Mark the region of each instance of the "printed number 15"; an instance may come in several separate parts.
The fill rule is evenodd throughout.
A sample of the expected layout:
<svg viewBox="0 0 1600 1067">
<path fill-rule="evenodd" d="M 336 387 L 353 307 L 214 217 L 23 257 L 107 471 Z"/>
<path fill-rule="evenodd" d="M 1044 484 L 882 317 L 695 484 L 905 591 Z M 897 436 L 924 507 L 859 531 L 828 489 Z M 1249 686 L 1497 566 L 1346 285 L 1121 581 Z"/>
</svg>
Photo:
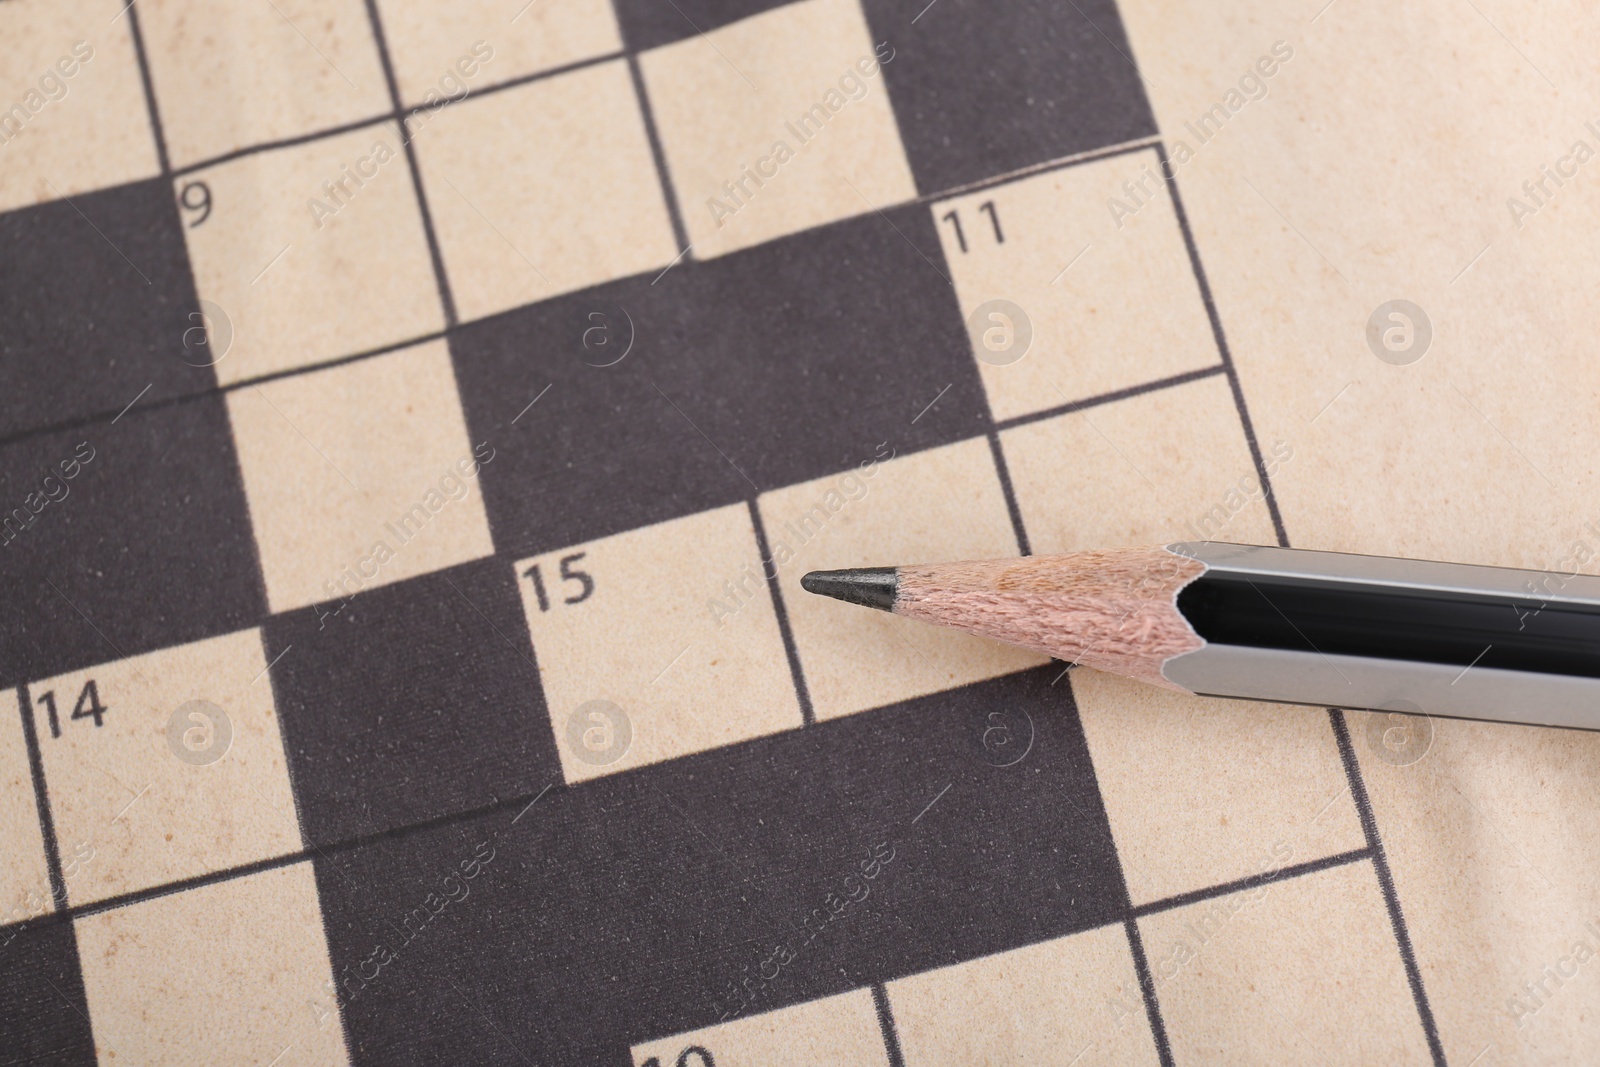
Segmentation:
<svg viewBox="0 0 1600 1067">
<path fill-rule="evenodd" d="M 595 590 L 595 582 L 589 574 L 571 565 L 584 557 L 587 553 L 579 552 L 562 557 L 559 562 L 559 572 L 562 581 L 577 582 L 580 589 L 575 595 L 564 597 L 563 602 L 570 605 L 579 603 L 589 598 Z M 539 566 L 536 562 L 524 572 L 524 576 L 531 578 L 541 612 L 549 612 L 551 604 Z"/>
</svg>

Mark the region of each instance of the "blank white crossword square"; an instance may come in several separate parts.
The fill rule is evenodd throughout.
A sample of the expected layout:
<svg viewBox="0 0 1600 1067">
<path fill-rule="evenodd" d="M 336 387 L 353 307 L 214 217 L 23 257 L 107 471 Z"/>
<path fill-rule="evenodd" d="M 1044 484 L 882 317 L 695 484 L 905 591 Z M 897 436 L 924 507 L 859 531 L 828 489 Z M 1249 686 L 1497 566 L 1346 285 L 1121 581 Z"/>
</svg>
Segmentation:
<svg viewBox="0 0 1600 1067">
<path fill-rule="evenodd" d="M 96 1040 L 108 1063 L 180 1063 L 249 1062 L 278 1067 L 342 1067 L 348 1060 L 333 974 L 311 862 L 301 862 L 158 897 L 74 920 L 79 957 Z M 386 928 L 373 936 L 394 939 Z"/>
<path fill-rule="evenodd" d="M 1072 687 L 1131 898 L 1135 905 L 1274 871 L 1364 847 L 1365 841 L 1333 734 L 1324 709 L 1214 699 L 1167 691 L 1090 669 L 1073 671 Z"/>
<path fill-rule="evenodd" d="M 128 20 L 116 18 L 121 0 L 11 0 L 0 5 L 0 210 L 12 209 L 152 176 L 160 171 Z"/>
<path fill-rule="evenodd" d="M 434 107 L 436 103 L 511 80 L 621 50 L 621 42 L 610 0 L 459 0 L 445 5 L 426 0 L 381 0 L 379 6 L 402 102 L 408 109 Z"/>
<path fill-rule="evenodd" d="M 461 316 L 468 320 L 604 281 L 667 266 L 678 251 L 626 61 L 601 64 L 454 104 L 434 114 L 416 136 L 419 163 L 446 268 Z"/>
<path fill-rule="evenodd" d="M 1046 661 L 1041 655 L 881 612 L 864 610 L 804 591 L 799 580 L 807 570 L 883 565 L 889 561 L 930 562 L 1013 556 L 1018 547 L 987 440 L 979 438 L 884 461 L 866 461 L 838 475 L 763 493 L 759 504 L 803 671 L 818 720 L 828 719 L 994 677 Z"/>
<path fill-rule="evenodd" d="M 1036 553 L 1056 553 L 1187 540 L 1220 540 L 1271 545 L 1275 536 L 1263 486 L 1241 428 L 1227 380 L 1219 375 L 1016 426 L 1000 434 L 1019 507 Z M 1263 443 L 1268 476 L 1293 460 L 1295 446 L 1281 439 Z"/>
<path fill-rule="evenodd" d="M 1422 1024 L 1408 991 L 1406 973 L 1393 941 L 1393 928 L 1372 863 L 1363 860 L 1163 911 L 1138 920 L 1157 1000 L 1176 1062 L 1367 1063 L 1424 1063 L 1430 1060 Z M 1361 1024 L 1353 1026 L 1345 991 L 1362 990 Z"/>
<path fill-rule="evenodd" d="M 367 589 L 488 555 L 493 551 L 477 477 L 495 453 L 488 443 L 470 444 L 445 343 L 433 341 L 389 354 L 229 392 L 228 405 L 271 607 L 275 612 L 323 601 L 342 602 Z"/>
<path fill-rule="evenodd" d="M 802 0 L 644 54 L 640 61 L 680 210 L 697 256 L 707 258 L 839 219 L 879 210 L 915 197 L 916 191 L 883 79 L 881 58 L 893 52 L 873 42 L 856 0 Z"/>
<path fill-rule="evenodd" d="M 0 853 L 7 858 L 0 870 L 0 925 L 23 921 L 53 910 L 52 890 L 21 716 L 14 696 L 0 696 Z M 73 840 L 62 851 L 65 857 L 73 855 L 80 843 Z"/>
<path fill-rule="evenodd" d="M 963 1064 L 991 1062 L 1022 1064 L 1070 1064 L 1072 1055 L 1080 1055 L 1079 1064 L 1154 1064 L 1159 1062 L 1149 1028 L 1143 1024 L 1140 986 L 1127 936 L 1119 923 L 898 979 L 885 985 L 906 1064 Z M 1120 1022 L 1114 1007 L 1121 1005 L 1135 1018 Z M 1081 1055 L 1089 1050 L 1100 1054 L 1092 1058 Z"/>
<path fill-rule="evenodd" d="M 172 0 L 140 0 L 138 10 L 157 104 L 173 167 L 180 167 L 240 149 L 324 130 L 390 112 L 391 105 L 368 12 L 361 0 L 240 0 L 225 4 L 195 4 Z"/>
<path fill-rule="evenodd" d="M 520 561 L 516 565 L 521 594 L 565 779 L 571 783 L 802 725 L 802 719 L 748 507 L 739 503 Z"/>
<path fill-rule="evenodd" d="M 388 122 L 334 136 L 246 156 L 177 179 L 174 185 L 198 295 L 214 305 L 209 314 L 229 332 L 226 348 L 213 339 L 218 382 L 227 384 L 395 344 L 442 329 L 445 321 L 416 196 L 397 125 Z"/>
<path fill-rule="evenodd" d="M 302 845 L 260 631 L 252 629 L 74 671 L 29 686 L 51 812 L 63 858 L 81 849 L 82 874 L 65 882 L 69 902 L 78 905 L 297 851 Z"/>
<path fill-rule="evenodd" d="M 1060 168 L 930 205 L 993 414 L 1001 421 L 1215 365 L 1221 361 L 1157 156 L 1147 150 Z M 1115 214 L 1107 203 L 1124 199 L 1137 206 Z"/>
</svg>

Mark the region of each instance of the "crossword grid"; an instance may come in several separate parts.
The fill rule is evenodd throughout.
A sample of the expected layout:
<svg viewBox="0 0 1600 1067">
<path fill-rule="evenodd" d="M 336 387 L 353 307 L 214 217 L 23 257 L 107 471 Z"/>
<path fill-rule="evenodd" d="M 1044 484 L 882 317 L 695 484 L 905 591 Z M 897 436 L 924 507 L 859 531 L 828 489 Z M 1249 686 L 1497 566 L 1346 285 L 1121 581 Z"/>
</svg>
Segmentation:
<svg viewBox="0 0 1600 1067">
<path fill-rule="evenodd" d="M 17 685 L 20 717 L 55 913 L 11 928 L 12 932 L 70 926 L 79 920 L 252 875 L 290 868 L 311 859 L 330 866 L 335 856 L 357 854 L 376 842 L 465 825 L 512 812 L 525 814 L 548 790 L 527 789 L 486 804 L 452 810 L 441 816 L 317 843 L 308 833 L 306 847 L 190 877 L 174 879 L 80 903 L 71 903 L 46 784 L 46 767 L 37 725 L 36 695 L 42 683 Z M 1127 901 L 1110 921 L 1122 925 L 1136 974 L 1156 1051 L 1163 1064 L 1174 1060 L 1138 925 L 1139 919 L 1247 890 L 1370 860 L 1376 873 L 1405 970 L 1435 1063 L 1444 1059 L 1423 989 L 1342 712 L 1333 710 L 1329 718 L 1367 845 L 1281 868 L 1274 871 L 1136 905 Z M 1107 391 L 999 420 L 983 410 L 982 431 L 1017 548 L 1026 554 L 1031 547 L 1002 436 L 1007 431 L 1221 377 L 1226 381 L 1252 463 L 1264 489 L 1265 504 L 1280 545 L 1288 542 L 1239 384 L 1174 181 L 1169 177 L 1165 183 L 1221 363 Z M 428 204 L 421 164 L 410 139 L 405 139 L 405 155 L 445 321 L 444 329 L 372 349 L 226 383 L 212 390 L 174 394 L 140 405 L 141 413 L 177 407 L 200 396 L 239 392 L 263 384 L 307 376 L 455 336 L 459 321 L 443 254 Z M 236 151 L 175 169 L 169 161 L 138 12 L 131 6 L 125 11 L 137 58 L 162 178 L 168 182 L 224 163 L 406 118 L 376 0 L 364 0 L 393 110 L 360 122 Z M 461 100 L 503 92 L 625 57 L 663 192 L 665 206 L 677 246 L 689 253 L 689 242 L 650 105 L 638 50 L 630 48 L 511 80 L 488 89 L 462 95 Z M 943 192 L 922 193 L 894 207 L 905 210 L 926 209 L 961 194 L 1001 188 L 1061 169 L 1148 151 L 1165 165 L 1166 151 L 1159 141 L 1146 138 L 1123 145 L 1090 151 Z M 819 719 L 808 691 L 803 657 L 792 628 L 776 570 L 766 583 L 802 720 L 795 725 L 816 726 Z M 905 1063 L 884 981 L 868 985 L 888 1063 Z M 760 494 L 741 498 L 760 559 L 773 559 L 773 537 L 763 517 Z M 56 431 L 100 424 L 113 412 L 109 409 L 70 421 L 32 428 L 6 436 L 4 444 L 41 438 Z M 491 513 L 490 526 L 496 531 L 497 571 L 528 555 L 519 545 L 501 546 L 500 526 Z M 273 665 L 285 656 L 269 632 L 263 643 L 262 661 L 276 691 L 283 685 Z M 588 543 L 558 539 L 544 545 L 536 555 L 545 556 L 560 545 Z M 947 448 L 974 441 L 974 436 L 946 436 Z M 350 1020 L 345 1017 L 346 1040 L 353 1054 L 360 1044 L 348 1031 Z M 1058 669 L 1043 668 L 1052 681 L 1059 678 Z M 679 269 L 689 268 L 696 259 L 690 253 Z M 1079 928 L 1080 932 L 1099 928 L 1094 924 Z M 921 254 L 903 233 L 899 236 Z M 911 450 L 907 459 L 923 453 Z M 285 614 L 274 607 L 273 617 Z"/>
</svg>

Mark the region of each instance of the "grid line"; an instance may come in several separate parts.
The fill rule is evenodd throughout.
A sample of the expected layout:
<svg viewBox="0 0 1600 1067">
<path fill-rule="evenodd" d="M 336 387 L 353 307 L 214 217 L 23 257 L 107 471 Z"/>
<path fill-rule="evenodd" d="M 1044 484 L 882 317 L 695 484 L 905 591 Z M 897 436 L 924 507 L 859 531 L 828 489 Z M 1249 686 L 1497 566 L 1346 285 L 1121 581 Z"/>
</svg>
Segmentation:
<svg viewBox="0 0 1600 1067">
<path fill-rule="evenodd" d="M 172 178 L 180 178 L 245 158 L 330 138 L 380 125 L 404 117 L 393 112 L 383 112 L 367 117 L 301 134 L 254 144 L 200 160 L 175 169 L 171 173 Z"/>
<path fill-rule="evenodd" d="M 457 325 L 458 316 L 423 184 L 413 139 L 407 136 L 402 118 L 401 123 L 402 145 L 406 158 L 447 328 Z M 397 114 L 403 110 L 393 65 L 375 0 L 365 0 L 371 30 L 393 109 Z"/>
<path fill-rule="evenodd" d="M 1021 553 L 1030 554 L 1029 542 L 999 439 L 999 430 L 1220 374 L 1226 375 L 1280 545 L 1289 542 L 1244 398 L 1243 391 L 1160 136 L 1038 166 L 905 202 L 925 205 L 955 195 L 1000 185 L 1058 168 L 1153 147 L 1161 163 L 1195 277 L 1223 364 L 999 423 L 989 414 L 988 440 Z M 1373 861 L 1434 1061 L 1443 1064 L 1444 1057 L 1376 823 L 1342 712 L 1329 711 L 1368 847 L 1135 907 L 1130 905 L 1121 919 L 1144 996 L 1149 1023 L 1162 1064 L 1174 1062 L 1136 919 L 1203 900 L 1369 858 Z M 311 845 L 291 853 L 90 903 L 77 908 L 66 907 L 66 893 L 27 683 L 17 689 L 56 910 L 55 914 L 13 926 L 61 922 L 205 885 L 335 854 L 351 852 L 374 843 L 461 822 L 527 802 L 527 795 L 322 847 Z M 172 171 L 136 12 L 130 4 L 128 13 L 162 177 L 168 179 L 251 154 L 304 143 L 391 120 L 406 120 L 375 0 L 365 2 L 394 111 L 329 130 L 244 149 Z M 149 407 L 162 408 L 261 381 L 309 373 L 451 335 L 458 318 L 415 154 L 408 137 L 404 145 L 447 325 L 443 332 L 223 387 L 162 399 Z M 687 252 L 689 244 L 645 89 L 636 51 L 630 49 L 512 80 L 458 98 L 497 92 L 625 55 L 676 239 Z M 804 720 L 809 726 L 814 716 L 775 574 L 768 581 Z M 892 1067 L 902 1067 L 903 1059 L 883 983 L 870 987 Z M 748 503 L 761 553 L 770 551 L 754 497 Z M 2 441 L 0 445 L 56 431 L 62 427 L 45 427 Z M 85 425 L 103 420 L 103 413 L 67 425 Z M 349 1044 L 351 1037 L 342 1011 L 338 1012 Z M 298 815 L 299 794 L 291 788 Z"/>
<path fill-rule="evenodd" d="M 1446 1059 L 1429 999 L 1417 963 L 1407 924 L 1402 911 L 1373 809 L 1355 753 L 1342 709 L 1332 708 L 1328 712 L 1353 799 L 1372 860 L 1408 983 L 1424 1032 L 1433 1062 L 1438 1067 L 1444 1067 Z"/>
<path fill-rule="evenodd" d="M 884 1042 L 889 1067 L 905 1067 L 905 1062 L 891 1008 L 885 986 L 881 981 L 871 986 L 873 1001 Z"/>
<path fill-rule="evenodd" d="M 1158 142 L 1153 146 L 1159 160 L 1160 170 L 1169 192 L 1201 298 L 1205 308 L 1230 387 L 1234 402 L 1280 547 L 1288 547 L 1288 538 L 1273 488 L 1268 474 L 1217 308 L 1204 271 L 1177 185 L 1176 176 L 1171 167 L 1164 144 Z"/>
<path fill-rule="evenodd" d="M 747 503 L 755 535 L 764 579 L 768 586 L 791 674 L 792 681 L 801 711 L 803 726 L 813 726 L 816 721 L 796 642 L 790 625 L 777 576 L 777 567 L 759 510 L 757 498 L 751 497 Z M 767 573 L 767 562 L 772 562 L 771 574 Z"/>
<path fill-rule="evenodd" d="M 637 54 L 629 50 L 627 57 L 630 76 L 667 212 L 669 216 L 680 258 L 694 258 L 691 253 L 692 245 L 689 239 L 666 160 L 664 150 L 647 92 Z"/>
<path fill-rule="evenodd" d="M 1011 418 L 998 423 L 996 429 L 1002 432 L 1021 426 L 1132 398 L 1201 380 L 1226 373 L 1226 366 L 1220 365 L 1187 372 L 1074 401 Z"/>
<path fill-rule="evenodd" d="M 1393 882 L 1382 841 L 1361 772 L 1352 747 L 1342 710 L 1329 708 L 1330 720 L 1338 745 L 1341 758 L 1378 879 L 1401 960 L 1434 1064 L 1443 1067 L 1445 1059 L 1432 1010 L 1416 961 L 1408 929 Z M 1280 547 L 1290 547 L 1290 541 L 1246 404 L 1241 383 L 1199 255 L 1164 144 L 1154 145 L 1173 204 L 1193 271 L 1225 368 L 1225 372 Z"/>
<path fill-rule="evenodd" d="M 323 845 L 308 844 L 300 850 L 67 908 L 23 922 L 0 925 L 0 931 L 43 928 L 204 887 L 305 862 L 330 862 L 334 857 L 348 855 L 382 842 L 397 840 L 472 821 L 496 813 L 520 810 L 552 788 L 548 784 L 535 793 L 521 794 L 424 821 L 362 835 Z M 1154 983 L 1137 920 L 1263 885 L 1289 881 L 1367 859 L 1375 859 L 1370 849 L 1358 849 L 1139 905 L 1127 907 L 1122 915 L 1058 936 L 1069 937 L 1118 924 L 1123 927 L 1145 1003 L 1147 1017 L 1162 1065 L 1175 1063 L 1160 1012 Z M 891 1064 L 903 1064 L 903 1058 L 896 1059 L 900 1044 L 884 988 L 885 980 L 870 984 Z M 986 953 L 970 958 L 951 961 L 956 966 L 990 954 Z M 580 789 L 587 783 L 579 783 L 562 789 Z M 781 1010 L 795 1005 L 783 1005 L 770 1010 Z M 1442 1063 L 1442 1053 L 1434 1058 Z"/>
<path fill-rule="evenodd" d="M 125 9 L 129 22 L 130 35 L 134 49 L 159 164 L 161 177 L 171 179 L 172 173 L 163 127 L 160 117 L 149 63 L 135 2 L 131 0 Z"/>
<path fill-rule="evenodd" d="M 49 802 L 41 749 L 34 718 L 30 692 L 26 683 L 17 686 L 17 699 L 44 848 L 52 900 L 57 911 L 66 908 L 68 903 L 58 841 Z"/>
<path fill-rule="evenodd" d="M 153 899 L 307 861 L 348 854 L 376 845 L 462 824 L 500 812 L 521 810 L 553 788 L 577 790 L 614 776 L 606 775 L 576 783 L 541 786 L 538 791 L 518 794 L 419 821 L 321 844 L 309 843 L 300 849 L 60 909 L 49 915 L 0 925 L 0 931 L 60 922 L 117 909 Z M 1127 904 L 1108 920 L 1075 930 L 1072 934 L 1137 920 L 1266 885 L 1290 881 L 1375 857 L 1370 847 L 1330 855 L 1241 879 L 1217 884 L 1139 905 Z"/>
<path fill-rule="evenodd" d="M 986 436 L 1002 491 L 1009 517 L 1021 556 L 1032 556 L 1031 547 L 1002 446 L 997 429 L 991 429 Z"/>
<path fill-rule="evenodd" d="M 270 381 L 307 374 L 442 338 L 448 339 L 459 329 L 482 319 L 452 320 L 446 328 L 403 340 L 202 389 L 173 394 L 144 405 L 148 408 L 157 408 Z M 1077 154 L 996 179 L 919 196 L 887 206 L 896 209 L 934 204 L 955 195 L 1005 184 L 1023 178 L 1143 150 L 1153 145 L 1148 138 L 1100 150 Z M 1000 430 L 1178 384 L 1216 373 L 1226 373 L 1225 365 L 1147 383 L 998 422 L 990 418 L 993 427 Z M 395 120 L 403 121 L 407 113 L 386 113 L 351 124 L 244 149 L 171 172 L 168 179 L 189 174 L 197 170 L 278 147 L 293 146 Z M 0 448 L 61 431 L 97 424 L 114 413 L 110 408 L 0 436 Z M 688 249 L 675 196 L 662 159 L 656 162 L 680 247 Z M 552 76 L 593 64 L 588 61 L 462 95 L 455 100 L 487 95 L 546 76 Z M 569 294 L 559 294 L 485 315 L 485 319 L 513 313 Z M 792 232 L 772 240 L 779 242 L 831 223 Z M 596 283 L 604 285 L 651 273 L 642 272 Z M 592 61 L 596 63 L 621 57 L 622 53 L 612 53 Z M 654 146 L 653 122 L 646 118 Z M 435 271 L 443 270 L 442 258 Z M 432 233 L 431 222 L 424 232 Z"/>
<path fill-rule="evenodd" d="M 558 66 L 535 71 L 476 89 L 469 89 L 440 98 L 437 108 L 424 103 L 413 105 L 402 104 L 399 108 L 342 124 L 284 138 L 257 143 L 177 168 L 171 172 L 175 178 L 242 158 L 287 147 L 291 147 L 393 121 L 399 122 L 404 132 L 406 120 L 422 113 L 432 113 L 472 98 L 492 95 L 625 57 L 624 52 L 609 52 Z"/>
<path fill-rule="evenodd" d="M 1131 917 L 1135 919 L 1232 895 L 1238 893 L 1372 858 L 1372 850 L 1367 846 L 1276 869 L 1224 883 L 1220 883 L 1138 905 L 1131 908 Z"/>
<path fill-rule="evenodd" d="M 1147 1014 L 1147 1021 L 1162 1067 L 1174 1067 L 1174 1060 L 1169 1039 L 1160 1010 L 1158 997 L 1139 928 L 1135 919 L 1130 915 L 1122 921 Z"/>
</svg>

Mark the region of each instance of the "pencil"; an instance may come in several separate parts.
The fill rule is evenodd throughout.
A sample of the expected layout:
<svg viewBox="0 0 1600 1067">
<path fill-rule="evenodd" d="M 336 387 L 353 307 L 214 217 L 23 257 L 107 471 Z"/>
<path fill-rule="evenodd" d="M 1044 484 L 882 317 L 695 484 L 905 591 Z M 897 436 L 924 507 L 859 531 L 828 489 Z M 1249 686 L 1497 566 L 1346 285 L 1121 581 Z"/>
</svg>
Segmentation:
<svg viewBox="0 0 1600 1067">
<path fill-rule="evenodd" d="M 1188 543 L 1061 555 L 811 572 L 801 582 L 811 592 L 1031 649 L 1063 661 L 1198 695 L 1600 729 L 1600 577 L 1340 553 L 1203 542 Z"/>
</svg>

